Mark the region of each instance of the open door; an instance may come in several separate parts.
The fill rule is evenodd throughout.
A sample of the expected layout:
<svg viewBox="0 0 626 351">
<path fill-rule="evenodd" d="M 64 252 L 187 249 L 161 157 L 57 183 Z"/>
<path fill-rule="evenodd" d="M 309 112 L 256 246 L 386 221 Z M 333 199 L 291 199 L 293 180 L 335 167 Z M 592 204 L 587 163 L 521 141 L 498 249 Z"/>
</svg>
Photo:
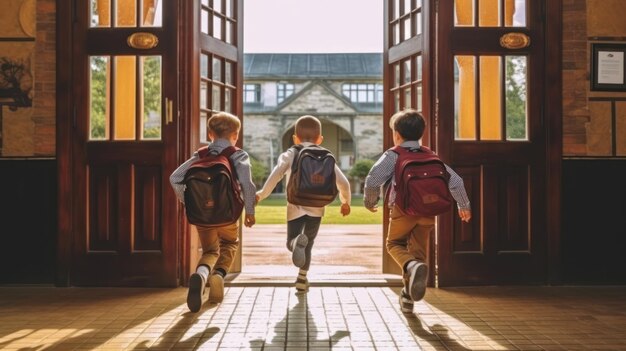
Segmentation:
<svg viewBox="0 0 626 351">
<path fill-rule="evenodd" d="M 243 71 L 243 0 L 195 0 L 183 2 L 183 30 L 190 35 L 185 36 L 184 50 L 185 74 L 188 78 L 189 85 L 182 88 L 184 98 L 180 124 L 181 154 L 177 156 L 179 164 L 189 158 L 196 149 L 208 143 L 207 120 L 214 113 L 221 111 L 229 112 L 242 118 L 243 114 L 242 101 Z M 202 250 L 195 228 L 187 223 L 181 210 L 180 222 L 184 240 L 183 260 L 184 280 L 195 269 Z M 232 273 L 241 272 L 241 252 L 242 244 L 240 243 L 239 250 L 231 269 Z M 243 138 L 243 121 L 238 146 L 241 147 Z"/>
<path fill-rule="evenodd" d="M 439 282 L 441 286 L 478 284 L 543 283 L 547 281 L 547 245 L 548 241 L 547 210 L 547 171 L 550 145 L 547 141 L 549 125 L 543 114 L 547 101 L 545 21 L 546 1 L 516 0 L 457 0 L 439 2 L 437 41 L 438 53 L 438 84 L 437 94 L 439 106 L 438 153 L 463 177 L 472 205 L 472 221 L 468 224 L 462 223 L 456 214 L 441 216 L 439 220 Z"/>
<path fill-rule="evenodd" d="M 390 117 L 396 112 L 405 108 L 413 108 L 421 111 L 430 127 L 424 134 L 422 143 L 431 146 L 434 124 L 431 118 L 432 112 L 432 95 L 433 83 L 432 76 L 433 58 L 431 54 L 431 50 L 433 43 L 431 33 L 431 24 L 432 2 L 419 0 L 384 0 L 384 26 L 383 79 L 384 101 L 383 108 L 384 150 L 393 146 L 392 134 L 389 125 Z M 383 273 L 390 273 L 401 274 L 401 269 L 387 252 L 385 245 L 387 235 L 389 219 L 389 209 L 385 203 L 383 221 Z M 430 255 L 429 260 L 434 268 L 434 255 Z M 430 274 L 435 274 L 433 269 Z"/>
<path fill-rule="evenodd" d="M 177 46 L 177 1 L 173 0 L 77 0 L 72 2 L 74 9 L 72 47 L 72 89 L 71 168 L 61 172 L 62 184 L 70 184 L 72 233 L 73 237 L 70 285 L 125 286 L 178 286 L 178 243 L 176 233 L 176 199 L 167 179 L 176 166 L 177 132 L 176 128 L 178 51 Z"/>
</svg>

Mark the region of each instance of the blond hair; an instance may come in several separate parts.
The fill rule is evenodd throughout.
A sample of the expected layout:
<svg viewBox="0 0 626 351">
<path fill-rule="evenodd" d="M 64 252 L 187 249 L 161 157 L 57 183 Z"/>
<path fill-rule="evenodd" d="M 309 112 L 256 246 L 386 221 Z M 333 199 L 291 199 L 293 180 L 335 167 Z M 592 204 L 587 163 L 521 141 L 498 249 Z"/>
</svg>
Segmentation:
<svg viewBox="0 0 626 351">
<path fill-rule="evenodd" d="M 295 124 L 295 134 L 301 141 L 308 142 L 315 142 L 321 134 L 321 123 L 318 118 L 310 115 L 306 115 L 299 117 Z"/>
<path fill-rule="evenodd" d="M 225 112 L 220 112 L 211 116 L 208 121 L 208 127 L 210 132 L 214 133 L 217 138 L 226 138 L 233 134 L 238 132 L 241 126 L 241 123 L 238 117 L 229 113 Z"/>
</svg>

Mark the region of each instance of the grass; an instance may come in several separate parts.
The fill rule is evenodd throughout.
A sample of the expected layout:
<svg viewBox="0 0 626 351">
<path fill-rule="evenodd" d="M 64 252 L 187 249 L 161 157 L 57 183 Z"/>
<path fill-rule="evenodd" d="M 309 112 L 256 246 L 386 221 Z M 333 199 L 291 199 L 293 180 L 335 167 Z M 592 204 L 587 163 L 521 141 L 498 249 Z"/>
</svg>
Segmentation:
<svg viewBox="0 0 626 351">
<path fill-rule="evenodd" d="M 351 202 L 351 211 L 350 215 L 343 217 L 340 212 L 340 203 L 338 199 L 326 207 L 325 215 L 322 220 L 323 224 L 382 224 L 382 213 L 380 210 L 374 214 L 363 207 L 363 201 L 362 196 L 357 196 L 353 195 Z M 260 202 L 255 211 L 257 224 L 282 224 L 286 223 L 286 200 L 284 195 L 273 195 Z"/>
</svg>

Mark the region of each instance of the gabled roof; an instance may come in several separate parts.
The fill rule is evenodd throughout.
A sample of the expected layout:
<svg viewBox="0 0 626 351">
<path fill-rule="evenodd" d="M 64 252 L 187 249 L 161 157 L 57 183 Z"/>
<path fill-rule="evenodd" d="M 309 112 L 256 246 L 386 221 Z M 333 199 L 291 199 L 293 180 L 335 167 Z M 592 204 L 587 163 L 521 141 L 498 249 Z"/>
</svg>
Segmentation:
<svg viewBox="0 0 626 351">
<path fill-rule="evenodd" d="M 335 99 L 338 100 L 341 104 L 345 105 L 349 112 L 354 112 L 357 110 L 350 100 L 334 91 L 327 83 L 321 80 L 314 80 L 309 82 L 305 87 L 296 93 L 290 96 L 279 104 L 276 108 L 277 111 L 285 111 L 295 101 L 303 98 L 312 91 L 314 87 L 319 86 Z M 330 112 L 336 112 L 335 110 Z"/>
<path fill-rule="evenodd" d="M 264 53 L 260 54 L 244 54 L 244 79 L 250 79 L 277 78 L 281 79 L 298 78 L 306 79 L 321 78 L 329 79 L 352 78 L 369 78 L 382 79 L 382 53 L 350 53 L 306 54 L 291 54 Z"/>
</svg>

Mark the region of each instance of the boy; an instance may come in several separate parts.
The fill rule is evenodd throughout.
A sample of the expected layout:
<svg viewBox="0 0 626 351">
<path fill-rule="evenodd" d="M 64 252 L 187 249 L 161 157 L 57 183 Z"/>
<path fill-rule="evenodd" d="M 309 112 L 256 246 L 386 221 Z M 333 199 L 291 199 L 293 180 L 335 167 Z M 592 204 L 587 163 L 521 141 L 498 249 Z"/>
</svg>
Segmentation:
<svg viewBox="0 0 626 351">
<path fill-rule="evenodd" d="M 211 228 L 196 226 L 201 243 L 203 253 L 197 265 L 196 272 L 190 276 L 187 304 L 192 313 L 200 310 L 207 279 L 209 284 L 209 302 L 222 302 L 224 293 L 224 279 L 233 261 L 239 245 L 238 236 L 239 222 L 223 226 Z M 216 155 L 220 153 L 229 146 L 235 146 L 238 139 L 241 124 L 237 116 L 224 112 L 219 112 L 208 119 L 208 136 L 211 142 L 208 148 L 210 153 Z M 251 167 L 248 154 L 239 149 L 230 156 L 231 163 L 236 171 L 237 178 L 241 186 L 245 208 L 245 218 L 244 223 L 248 228 L 255 224 L 254 208 L 256 188 L 251 178 Z M 169 178 L 178 199 L 184 204 L 184 193 L 185 187 L 182 183 L 187 171 L 192 164 L 200 158 L 197 150 L 193 156 L 176 169 Z"/>
<path fill-rule="evenodd" d="M 393 183 L 390 188 L 387 201 L 391 209 L 388 234 L 386 245 L 387 250 L 403 271 L 403 287 L 400 298 L 401 312 L 412 313 L 414 302 L 422 299 L 425 293 L 428 276 L 428 269 L 427 265 L 430 234 L 434 228 L 435 217 L 412 216 L 403 214 L 398 206 L 394 202 L 396 195 Z M 416 110 L 406 109 L 393 115 L 390 121 L 390 126 L 393 132 L 394 145 L 409 149 L 420 149 L 420 143 L 425 127 L 425 120 Z M 364 197 L 364 206 L 372 212 L 376 212 L 381 186 L 385 185 L 388 181 L 393 180 L 398 154 L 390 149 L 385 152 L 374 165 L 365 180 Z M 463 180 L 451 168 L 446 165 L 446 169 L 450 175 L 448 186 L 453 197 L 456 201 L 458 206 L 458 214 L 463 221 L 468 222 L 471 217 L 470 203 L 463 185 Z"/>
<path fill-rule="evenodd" d="M 318 232 L 321 220 L 324 214 L 324 207 L 313 207 L 296 205 L 292 203 L 287 203 L 287 247 L 292 253 L 292 261 L 300 270 L 295 285 L 297 292 L 308 292 L 308 282 L 307 275 L 311 260 L 311 253 L 314 240 Z M 320 145 L 323 140 L 320 121 L 314 116 L 304 115 L 296 121 L 293 138 L 294 144 L 303 146 Z M 295 148 L 290 148 L 279 156 L 277 163 L 262 188 L 257 194 L 257 200 L 260 201 L 268 197 L 277 184 L 286 173 L 288 183 L 296 153 Z M 341 206 L 340 212 L 344 217 L 350 213 L 350 202 L 351 198 L 350 185 L 347 179 L 340 169 L 335 165 L 336 186 L 339 191 Z"/>
</svg>

